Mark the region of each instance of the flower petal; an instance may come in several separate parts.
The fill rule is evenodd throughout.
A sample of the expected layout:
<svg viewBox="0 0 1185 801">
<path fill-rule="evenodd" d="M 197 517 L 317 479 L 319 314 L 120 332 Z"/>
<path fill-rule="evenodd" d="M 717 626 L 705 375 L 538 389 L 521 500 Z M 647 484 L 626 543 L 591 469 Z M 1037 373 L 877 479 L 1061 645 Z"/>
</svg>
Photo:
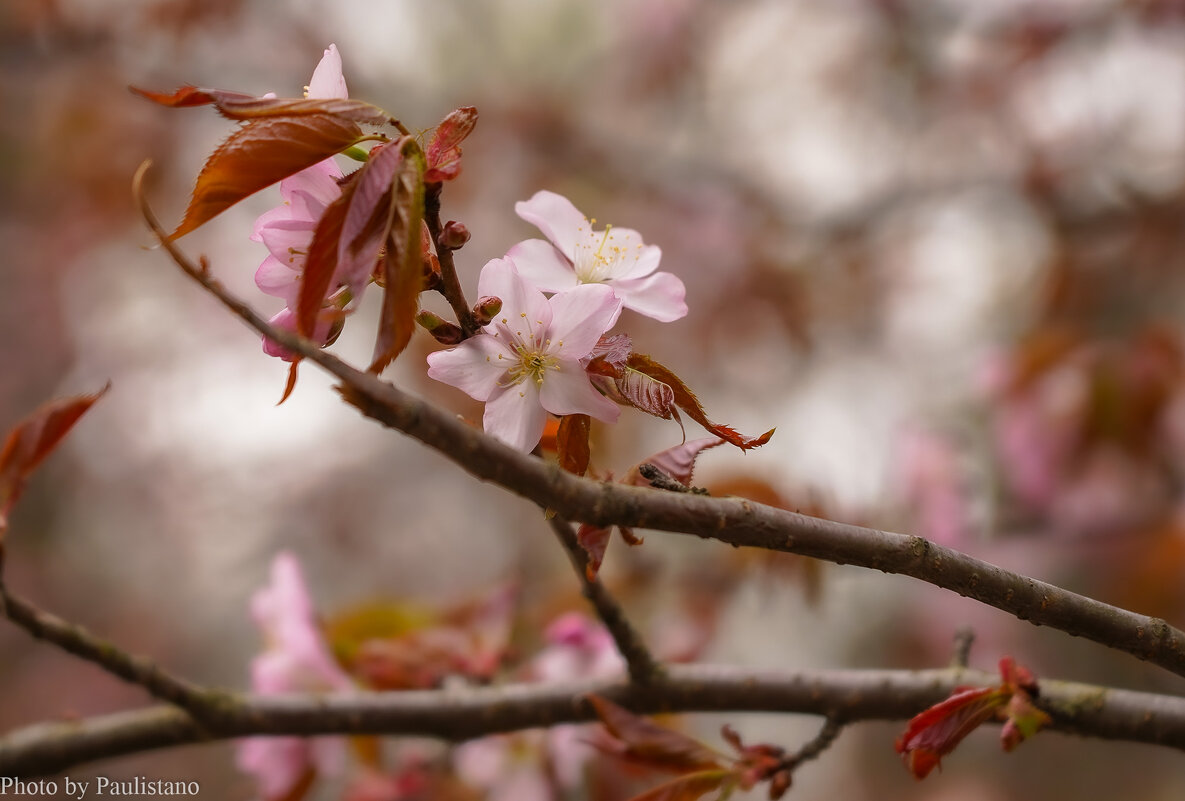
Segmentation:
<svg viewBox="0 0 1185 801">
<path fill-rule="evenodd" d="M 292 205 L 294 217 L 314 221 L 319 218 L 325 207 L 334 201 L 342 193 L 338 182 L 343 174 L 331 157 L 309 167 L 284 179 L 280 183 L 281 195 L 284 201 Z"/>
<path fill-rule="evenodd" d="M 269 255 L 255 272 L 255 282 L 258 288 L 267 295 L 284 298 L 289 306 L 294 306 L 299 289 L 299 279 L 300 273 L 293 267 Z"/>
<path fill-rule="evenodd" d="M 612 287 L 622 301 L 625 308 L 662 322 L 670 322 L 686 316 L 688 309 L 685 300 L 685 287 L 681 279 L 669 272 L 659 272 L 644 278 L 613 282 Z"/>
<path fill-rule="evenodd" d="M 548 302 L 551 308 L 551 324 L 546 335 L 550 342 L 546 352 L 562 359 L 577 360 L 588 355 L 600 338 L 615 322 L 622 307 L 621 301 L 609 286 L 596 284 L 578 286 L 568 291 L 554 295 Z"/>
<path fill-rule="evenodd" d="M 325 50 L 322 58 L 311 77 L 307 92 L 307 97 L 321 99 L 344 98 L 348 97 L 348 91 L 344 78 L 341 58 L 335 44 L 330 44 L 329 48 Z"/>
<path fill-rule="evenodd" d="M 655 245 L 645 245 L 640 234 L 632 229 L 614 227 L 610 233 L 610 243 L 622 250 L 621 254 L 615 264 L 610 278 L 610 282 L 641 278 L 651 274 L 656 270 L 661 260 L 661 248 Z"/>
<path fill-rule="evenodd" d="M 486 330 L 492 335 L 505 341 L 508 347 L 514 348 L 516 341 L 534 349 L 546 338 L 552 319 L 551 307 L 541 291 L 521 278 L 512 262 L 506 259 L 493 259 L 484 266 L 479 281 L 479 296 L 498 296 L 502 301 L 502 310 Z"/>
<path fill-rule="evenodd" d="M 591 223 L 585 217 L 567 198 L 553 192 L 542 190 L 526 201 L 516 203 L 515 212 L 522 219 L 536 226 L 569 260 L 573 260 L 577 238 L 591 229 Z"/>
<path fill-rule="evenodd" d="M 511 364 L 518 362 L 516 355 L 497 338 L 483 334 L 472 337 L 454 348 L 429 354 L 427 360 L 429 365 L 428 377 L 457 388 L 479 401 L 488 401 L 498 388 Z"/>
<path fill-rule="evenodd" d="M 260 229 L 260 239 L 267 248 L 272 257 L 296 270 L 302 269 L 307 253 L 312 242 L 314 231 L 311 225 L 306 221 L 289 219 L 276 221 Z"/>
<path fill-rule="evenodd" d="M 541 439 L 547 416 L 539 401 L 539 389 L 533 381 L 527 380 L 512 386 L 504 388 L 487 402 L 483 420 L 484 428 L 487 433 L 501 440 L 512 447 L 524 452 L 531 452 Z"/>
<path fill-rule="evenodd" d="M 522 241 L 510 248 L 506 255 L 514 264 L 522 278 L 544 292 L 559 292 L 575 287 L 579 283 L 572 265 L 562 253 L 551 243 L 540 239 Z"/>
<path fill-rule="evenodd" d="M 616 422 L 621 410 L 618 406 L 593 388 L 587 375 L 578 362 L 564 361 L 557 366 L 546 371 L 539 393 L 539 400 L 543 408 L 556 415 L 575 414 L 585 414 L 605 422 Z"/>
</svg>

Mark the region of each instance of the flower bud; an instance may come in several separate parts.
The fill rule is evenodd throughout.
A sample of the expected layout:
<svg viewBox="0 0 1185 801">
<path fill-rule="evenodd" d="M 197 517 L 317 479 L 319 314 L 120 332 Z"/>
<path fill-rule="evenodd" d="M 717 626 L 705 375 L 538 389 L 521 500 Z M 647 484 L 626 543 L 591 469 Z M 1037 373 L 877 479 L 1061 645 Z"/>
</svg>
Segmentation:
<svg viewBox="0 0 1185 801">
<path fill-rule="evenodd" d="M 464 334 L 461 328 L 455 324 L 444 320 L 431 312 L 425 310 L 419 312 L 415 318 L 416 322 L 425 329 L 439 342 L 446 345 L 456 345 L 463 341 Z"/>
<path fill-rule="evenodd" d="M 483 326 L 487 324 L 501 311 L 502 305 L 502 300 L 495 296 L 481 296 L 473 307 L 473 313 L 477 323 Z"/>
<path fill-rule="evenodd" d="M 448 221 L 441 232 L 438 242 L 439 246 L 451 250 L 457 250 L 464 246 L 469 240 L 471 235 L 466 226 L 462 223 L 455 221 Z"/>
</svg>

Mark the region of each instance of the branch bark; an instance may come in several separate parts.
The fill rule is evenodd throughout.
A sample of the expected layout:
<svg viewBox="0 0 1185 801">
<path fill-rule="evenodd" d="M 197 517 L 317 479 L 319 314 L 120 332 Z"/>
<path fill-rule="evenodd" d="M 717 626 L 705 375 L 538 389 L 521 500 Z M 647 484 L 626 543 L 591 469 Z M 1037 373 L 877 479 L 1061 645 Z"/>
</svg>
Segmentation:
<svg viewBox="0 0 1185 801">
<path fill-rule="evenodd" d="M 458 741 L 502 732 L 596 719 L 584 697 L 593 692 L 641 714 L 684 712 L 762 712 L 811 714 L 828 717 L 835 726 L 860 721 L 906 719 L 950 694 L 956 686 L 996 684 L 999 676 L 985 672 L 953 669 L 925 671 L 851 670 L 784 672 L 702 665 L 669 667 L 668 676 L 644 687 L 620 679 L 551 685 L 516 685 L 458 690 L 392 692 L 346 696 L 233 697 L 217 721 L 200 722 L 180 708 L 163 706 L 70 722 L 37 724 L 0 738 L 0 775 L 27 777 L 61 771 L 89 761 L 172 746 L 251 735 L 371 734 L 433 737 L 448 741 Z M 1155 744 L 1185 751 L 1185 699 L 1046 679 L 1040 683 L 1040 705 L 1054 718 L 1053 731 L 1091 737 Z"/>
<path fill-rule="evenodd" d="M 735 497 L 721 498 L 671 493 L 579 478 L 539 459 L 521 453 L 439 409 L 353 367 L 301 337 L 274 328 L 212 278 L 204 262 L 197 266 L 169 239 L 145 200 L 140 186 L 144 168 L 137 174 L 135 192 L 144 218 L 177 265 L 255 330 L 305 357 L 341 380 L 340 394 L 364 414 L 439 451 L 476 478 L 496 484 L 570 520 L 601 526 L 620 525 L 693 535 L 734 545 L 786 552 L 913 577 L 999 609 L 1039 626 L 1049 626 L 1134 656 L 1185 677 L 1185 634 L 1161 619 L 1135 613 L 999 567 L 921 538 L 810 517 Z"/>
</svg>

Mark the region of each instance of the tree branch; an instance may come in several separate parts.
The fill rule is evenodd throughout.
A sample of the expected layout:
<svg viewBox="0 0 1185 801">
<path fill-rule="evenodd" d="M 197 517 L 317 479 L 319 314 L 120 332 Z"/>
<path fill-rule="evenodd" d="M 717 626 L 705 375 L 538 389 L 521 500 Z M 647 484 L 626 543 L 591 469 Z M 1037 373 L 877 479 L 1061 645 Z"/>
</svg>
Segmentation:
<svg viewBox="0 0 1185 801">
<path fill-rule="evenodd" d="M 626 661 L 631 681 L 646 686 L 663 675 L 663 666 L 656 661 L 637 632 L 630 623 L 621 607 L 598 578 L 589 578 L 587 570 L 589 558 L 587 553 L 577 540 L 576 535 L 568 521 L 557 515 L 550 518 L 548 522 L 567 553 L 581 584 L 584 597 L 589 601 L 613 638 L 619 652 Z"/>
<path fill-rule="evenodd" d="M 849 670 L 788 672 L 749 670 L 735 667 L 671 665 L 668 676 L 644 687 L 617 679 L 550 685 L 515 685 L 457 690 L 413 691 L 335 696 L 242 697 L 227 705 L 226 713 L 207 725 L 175 707 L 158 707 L 71 722 L 38 724 L 0 737 L 0 775 L 27 776 L 61 771 L 87 761 L 184 744 L 252 735 L 381 734 L 391 736 L 423 736 L 455 741 L 528 728 L 596 719 L 584 696 L 595 693 L 641 714 L 685 712 L 763 712 L 811 714 L 829 717 L 828 732 L 855 721 L 904 720 L 949 695 L 957 686 L 998 684 L 998 675 L 977 671 L 948 669 L 927 671 Z M 1052 730 L 1076 735 L 1161 745 L 1185 751 L 1185 698 L 1047 680 L 1041 682 L 1039 703 L 1054 719 Z"/>
<path fill-rule="evenodd" d="M 1132 655 L 1185 677 L 1185 634 L 1161 619 L 1134 613 L 1007 570 L 921 538 L 815 518 L 735 497 L 721 498 L 672 493 L 581 478 L 507 446 L 449 414 L 351 366 L 302 337 L 272 327 L 248 306 L 233 296 L 170 241 L 143 197 L 140 184 L 146 165 L 136 174 L 135 193 L 145 219 L 176 264 L 255 330 L 313 362 L 341 380 L 341 395 L 366 415 L 439 451 L 472 475 L 498 485 L 568 519 L 600 526 L 620 525 L 694 535 L 731 544 L 785 552 L 909 576 L 992 606 L 1036 625 L 1045 625 Z"/>
<path fill-rule="evenodd" d="M 35 638 L 45 640 L 72 654 L 97 665 L 114 676 L 145 688 L 154 698 L 174 704 L 190 712 L 196 719 L 207 719 L 219 706 L 218 700 L 223 695 L 217 691 L 207 690 L 172 675 L 148 659 L 132 656 L 110 643 L 95 636 L 79 625 L 70 623 L 40 609 L 29 602 L 12 595 L 0 583 L 0 609 L 7 618 Z"/>
</svg>

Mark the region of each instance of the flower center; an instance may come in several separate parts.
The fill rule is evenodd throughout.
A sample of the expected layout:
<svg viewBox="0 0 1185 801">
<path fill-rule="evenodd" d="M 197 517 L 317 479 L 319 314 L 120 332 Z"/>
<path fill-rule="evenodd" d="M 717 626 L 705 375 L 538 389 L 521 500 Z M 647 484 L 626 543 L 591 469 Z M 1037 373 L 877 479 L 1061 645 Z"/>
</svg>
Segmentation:
<svg viewBox="0 0 1185 801">
<path fill-rule="evenodd" d="M 620 237 L 612 230 L 612 225 L 607 225 L 604 231 L 599 232 L 592 229 L 595 219 L 590 219 L 587 229 L 581 228 L 582 233 L 587 230 L 585 241 L 577 243 L 576 248 L 574 268 L 579 281 L 584 284 L 593 283 L 601 283 L 614 277 L 619 270 L 618 266 L 627 258 L 630 236 Z"/>
<path fill-rule="evenodd" d="M 556 369 L 558 365 L 558 361 L 555 357 L 529 349 L 523 345 L 519 344 L 514 348 L 519 358 L 518 363 L 510 367 L 508 374 L 510 380 L 509 385 L 515 385 L 529 378 L 538 385 L 542 384 L 547 370 Z"/>
</svg>

